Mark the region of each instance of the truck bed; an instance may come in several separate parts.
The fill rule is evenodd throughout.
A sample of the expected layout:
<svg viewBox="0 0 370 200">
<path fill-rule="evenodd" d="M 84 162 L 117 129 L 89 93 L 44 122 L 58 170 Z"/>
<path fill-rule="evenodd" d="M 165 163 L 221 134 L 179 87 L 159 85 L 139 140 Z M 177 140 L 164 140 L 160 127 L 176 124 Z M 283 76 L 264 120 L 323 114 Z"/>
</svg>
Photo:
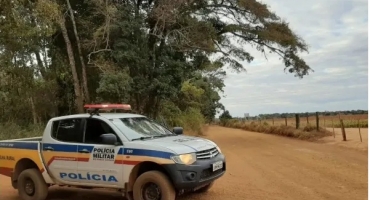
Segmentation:
<svg viewBox="0 0 370 200">
<path fill-rule="evenodd" d="M 0 140 L 0 142 L 41 142 L 42 138 L 43 137 L 32 137 L 30 138 L 22 138 L 18 139 L 4 140 Z"/>
<path fill-rule="evenodd" d="M 28 159 L 34 162 L 38 166 L 40 170 L 43 170 L 43 167 L 39 152 L 39 146 L 43 137 L 34 137 L 30 138 L 26 138 L 7 140 L 0 140 L 0 175 L 10 176 L 14 170 L 17 163 L 19 161 L 22 159 Z"/>
</svg>

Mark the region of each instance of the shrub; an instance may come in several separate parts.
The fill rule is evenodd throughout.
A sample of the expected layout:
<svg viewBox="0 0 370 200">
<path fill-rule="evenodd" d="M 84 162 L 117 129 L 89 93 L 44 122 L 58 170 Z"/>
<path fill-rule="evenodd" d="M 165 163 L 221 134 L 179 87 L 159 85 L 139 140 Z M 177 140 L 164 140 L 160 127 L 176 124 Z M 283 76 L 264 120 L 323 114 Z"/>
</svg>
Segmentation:
<svg viewBox="0 0 370 200">
<path fill-rule="evenodd" d="M 24 127 L 21 126 L 11 122 L 6 122 L 8 123 L 0 124 L 0 140 L 17 139 L 19 138 L 32 137 L 42 136 L 44 129 L 45 126 L 43 124 L 33 125 L 24 126 Z"/>
<path fill-rule="evenodd" d="M 202 135 L 203 133 L 203 125 L 205 124 L 205 120 L 204 117 L 199 109 L 191 108 L 190 108 L 181 114 L 180 118 L 182 122 L 182 125 L 186 131 L 187 130 L 197 133 L 196 134 Z"/>
</svg>

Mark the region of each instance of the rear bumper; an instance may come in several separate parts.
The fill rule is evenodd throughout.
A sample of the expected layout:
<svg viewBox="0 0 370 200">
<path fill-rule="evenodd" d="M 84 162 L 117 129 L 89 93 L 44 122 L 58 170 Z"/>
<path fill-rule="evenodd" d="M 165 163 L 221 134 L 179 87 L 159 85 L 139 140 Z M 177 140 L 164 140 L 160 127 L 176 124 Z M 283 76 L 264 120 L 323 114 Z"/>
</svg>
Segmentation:
<svg viewBox="0 0 370 200">
<path fill-rule="evenodd" d="M 202 187 L 214 181 L 223 176 L 226 170 L 226 162 L 224 154 L 218 154 L 217 156 L 211 159 L 205 160 L 197 160 L 194 164 L 190 165 L 172 164 L 168 165 L 163 165 L 169 174 L 173 182 L 175 188 L 179 190 L 183 189 L 186 190 L 193 190 L 197 188 Z M 222 160 L 223 164 L 222 168 L 216 171 L 213 171 L 212 164 Z"/>
</svg>

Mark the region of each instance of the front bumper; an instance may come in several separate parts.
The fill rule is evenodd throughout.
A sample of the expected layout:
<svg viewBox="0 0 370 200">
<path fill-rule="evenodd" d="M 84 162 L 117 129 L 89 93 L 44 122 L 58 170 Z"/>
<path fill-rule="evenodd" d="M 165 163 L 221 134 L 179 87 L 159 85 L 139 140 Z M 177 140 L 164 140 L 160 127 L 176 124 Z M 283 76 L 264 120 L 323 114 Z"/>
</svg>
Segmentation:
<svg viewBox="0 0 370 200">
<path fill-rule="evenodd" d="M 210 159 L 204 160 L 197 160 L 194 164 L 190 165 L 174 164 L 164 165 L 164 167 L 169 174 L 173 182 L 175 188 L 179 190 L 193 190 L 197 188 L 202 187 L 214 181 L 224 175 L 226 168 L 225 156 L 220 153 L 215 157 Z M 212 164 L 217 162 L 222 160 L 223 164 L 221 169 L 214 171 L 213 170 Z"/>
</svg>

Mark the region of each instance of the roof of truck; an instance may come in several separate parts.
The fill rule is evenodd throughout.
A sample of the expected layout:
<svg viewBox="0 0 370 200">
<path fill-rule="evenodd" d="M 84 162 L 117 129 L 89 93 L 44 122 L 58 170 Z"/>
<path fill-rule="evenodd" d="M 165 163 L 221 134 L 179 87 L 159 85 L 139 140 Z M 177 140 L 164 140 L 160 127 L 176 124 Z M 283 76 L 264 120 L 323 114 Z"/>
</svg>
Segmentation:
<svg viewBox="0 0 370 200">
<path fill-rule="evenodd" d="M 99 113 L 100 116 L 109 119 L 126 118 L 142 117 L 146 117 L 147 116 L 137 114 L 129 113 Z M 83 118 L 90 117 L 90 115 L 89 113 L 85 113 L 83 114 L 77 114 L 61 116 L 52 118 L 52 120 L 70 119 L 71 118 Z M 96 116 L 95 114 L 94 116 Z"/>
</svg>

